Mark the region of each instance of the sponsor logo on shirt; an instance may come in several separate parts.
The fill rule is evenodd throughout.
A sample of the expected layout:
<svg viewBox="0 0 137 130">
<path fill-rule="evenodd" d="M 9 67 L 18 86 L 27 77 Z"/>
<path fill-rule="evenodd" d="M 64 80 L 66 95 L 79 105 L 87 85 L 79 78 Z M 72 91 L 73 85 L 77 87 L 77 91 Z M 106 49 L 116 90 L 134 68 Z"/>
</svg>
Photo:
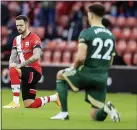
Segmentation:
<svg viewBox="0 0 137 130">
<path fill-rule="evenodd" d="M 32 52 L 32 50 L 23 50 L 22 52 L 24 53 L 22 54 Z"/>
</svg>

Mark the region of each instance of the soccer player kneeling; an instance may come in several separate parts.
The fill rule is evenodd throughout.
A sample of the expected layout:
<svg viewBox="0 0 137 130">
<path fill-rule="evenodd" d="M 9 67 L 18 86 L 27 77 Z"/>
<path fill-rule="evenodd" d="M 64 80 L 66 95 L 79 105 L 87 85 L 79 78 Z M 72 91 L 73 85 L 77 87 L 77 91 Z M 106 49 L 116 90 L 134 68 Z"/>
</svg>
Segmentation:
<svg viewBox="0 0 137 130">
<path fill-rule="evenodd" d="M 11 86 L 13 94 L 13 101 L 7 105 L 2 107 L 5 108 L 19 108 L 20 106 L 19 100 L 20 92 L 20 83 L 22 86 L 22 97 L 24 102 L 24 106 L 27 108 L 38 108 L 46 104 L 47 103 L 52 101 L 57 103 L 58 106 L 61 107 L 60 104 L 61 106 L 57 93 L 53 95 L 36 98 L 36 85 L 41 78 L 42 74 L 42 69 L 40 65 L 40 61 L 41 49 L 41 45 L 40 47 L 41 42 L 40 38 L 34 33 L 30 32 L 29 27 L 29 22 L 27 17 L 22 15 L 20 15 L 16 17 L 16 25 L 19 35 L 14 39 L 13 44 L 12 50 L 9 63 L 9 73 L 11 82 Z M 17 64 L 18 62 L 19 60 L 19 64 Z"/>
<path fill-rule="evenodd" d="M 90 6 L 89 7 L 88 17 L 89 23 L 92 26 L 87 29 L 83 30 L 80 34 L 79 39 L 78 51 L 73 65 L 69 68 L 58 72 L 57 77 L 56 87 L 60 98 L 62 111 L 60 112 L 56 115 L 52 117 L 51 118 L 51 119 L 55 119 L 62 120 L 69 119 L 69 116 L 67 104 L 68 88 L 68 84 L 72 89 L 74 91 L 78 91 L 84 89 L 85 91 L 85 101 L 86 101 L 92 105 L 91 118 L 96 121 L 104 121 L 106 118 L 108 114 L 114 122 L 120 122 L 120 118 L 118 113 L 110 101 L 109 100 L 106 104 L 105 101 L 107 90 L 107 86 L 108 70 L 110 66 L 112 60 L 115 53 L 114 54 L 115 39 L 112 33 L 106 28 L 102 25 L 102 19 L 104 15 L 105 11 L 105 9 L 103 5 L 99 3 L 95 3 Z"/>
</svg>

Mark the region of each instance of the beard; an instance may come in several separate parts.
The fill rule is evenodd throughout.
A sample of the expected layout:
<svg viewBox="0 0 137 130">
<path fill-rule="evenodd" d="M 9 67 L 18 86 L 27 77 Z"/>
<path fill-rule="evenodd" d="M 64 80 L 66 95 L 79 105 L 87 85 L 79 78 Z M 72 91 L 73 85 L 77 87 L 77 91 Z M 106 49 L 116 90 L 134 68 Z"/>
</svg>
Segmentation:
<svg viewBox="0 0 137 130">
<path fill-rule="evenodd" d="M 23 30 L 19 29 L 18 32 L 19 34 L 23 34 L 26 30 Z"/>
</svg>

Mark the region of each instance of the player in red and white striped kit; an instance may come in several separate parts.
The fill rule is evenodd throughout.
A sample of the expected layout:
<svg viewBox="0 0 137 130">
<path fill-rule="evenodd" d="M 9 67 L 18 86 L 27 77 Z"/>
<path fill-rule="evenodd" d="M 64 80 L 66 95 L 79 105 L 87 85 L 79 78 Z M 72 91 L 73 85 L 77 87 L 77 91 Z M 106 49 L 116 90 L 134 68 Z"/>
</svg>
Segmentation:
<svg viewBox="0 0 137 130">
<path fill-rule="evenodd" d="M 40 47 L 41 42 L 40 38 L 34 33 L 30 32 L 29 27 L 29 22 L 27 17 L 22 15 L 18 15 L 20 16 L 16 17 L 16 25 L 19 35 L 16 37 L 15 38 L 13 42 L 13 46 L 9 62 L 9 73 L 11 82 L 11 86 L 13 94 L 13 101 L 7 105 L 2 108 L 16 108 L 20 107 L 19 99 L 20 91 L 20 83 L 22 86 L 22 97 L 24 102 L 24 106 L 27 108 L 37 108 L 42 106 L 51 101 L 56 102 L 59 107 L 60 107 L 60 103 L 59 99 L 58 94 L 50 95 L 52 96 L 47 96 L 36 98 L 36 85 L 41 78 L 42 74 L 42 69 L 40 64 L 41 46 Z M 19 61 L 19 64 L 16 62 Z"/>
</svg>

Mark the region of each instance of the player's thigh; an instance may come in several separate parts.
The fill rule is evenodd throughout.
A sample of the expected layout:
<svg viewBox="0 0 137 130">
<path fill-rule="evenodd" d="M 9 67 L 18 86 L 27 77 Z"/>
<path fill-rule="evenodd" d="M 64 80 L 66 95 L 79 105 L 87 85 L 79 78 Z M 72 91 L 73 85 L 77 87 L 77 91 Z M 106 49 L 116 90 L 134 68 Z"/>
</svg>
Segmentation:
<svg viewBox="0 0 137 130">
<path fill-rule="evenodd" d="M 78 72 L 79 74 L 78 70 L 74 69 L 69 71 L 64 71 L 62 75 L 64 79 L 69 85 L 73 91 L 78 91 L 82 88 L 80 87 L 83 86 L 80 82 L 80 78 Z"/>
<path fill-rule="evenodd" d="M 62 73 L 63 75 L 64 70 L 59 70 L 56 76 L 57 79 L 63 79 Z"/>
<path fill-rule="evenodd" d="M 23 101 L 30 99 L 34 100 L 36 96 L 36 84 L 30 84 L 27 82 L 22 80 L 21 84 L 22 90 L 22 97 Z"/>
<path fill-rule="evenodd" d="M 103 107 L 104 105 L 105 100 L 106 98 L 107 88 L 106 87 L 101 89 L 95 88 L 95 87 L 87 90 L 85 90 L 85 101 L 91 104 L 93 108 L 98 108 L 98 109 Z"/>
<path fill-rule="evenodd" d="M 31 67 L 22 67 L 21 69 L 22 75 L 21 79 L 25 81 L 30 84 L 30 83 L 34 83 L 35 84 L 40 80 L 41 76 L 41 74 Z"/>
</svg>

